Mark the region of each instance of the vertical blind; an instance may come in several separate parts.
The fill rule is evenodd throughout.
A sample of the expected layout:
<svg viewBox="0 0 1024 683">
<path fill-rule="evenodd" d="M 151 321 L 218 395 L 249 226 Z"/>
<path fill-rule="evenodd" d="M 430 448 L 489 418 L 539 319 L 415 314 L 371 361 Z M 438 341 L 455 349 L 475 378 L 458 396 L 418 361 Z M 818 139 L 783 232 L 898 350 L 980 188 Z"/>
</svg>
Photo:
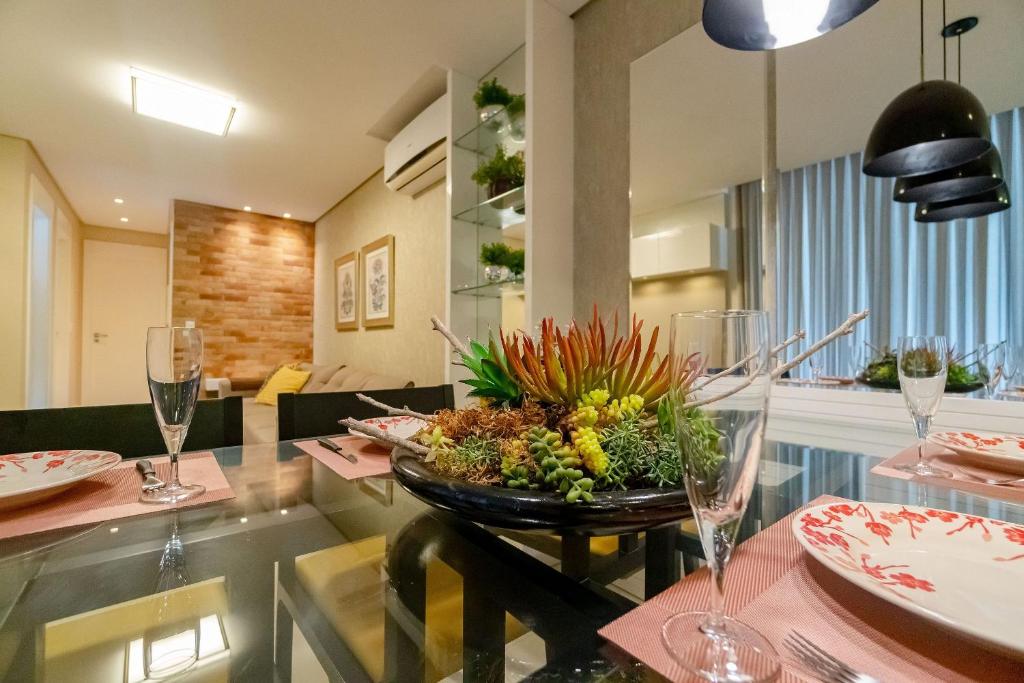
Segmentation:
<svg viewBox="0 0 1024 683">
<path fill-rule="evenodd" d="M 973 350 L 979 343 L 1005 341 L 1024 344 L 1024 107 L 991 116 L 992 139 L 1001 154 L 1013 206 L 1007 211 L 976 219 L 934 224 L 914 223 L 914 205 L 892 201 L 893 179 L 870 178 L 862 173 L 859 153 L 780 173 L 776 333 L 781 339 L 796 329 L 806 329 L 809 338 L 819 338 L 840 323 L 849 313 L 869 308 L 872 315 L 845 341 L 831 345 L 822 352 L 825 371 L 848 374 L 855 351 L 868 342 L 877 347 L 894 344 L 896 337 L 907 334 L 943 334 L 959 352 Z M 743 253 L 746 281 L 760 283 L 760 219 L 754 212 L 755 193 L 760 191 L 760 181 L 737 187 L 745 238 Z M 748 296 L 757 296 L 757 288 L 748 288 Z"/>
</svg>

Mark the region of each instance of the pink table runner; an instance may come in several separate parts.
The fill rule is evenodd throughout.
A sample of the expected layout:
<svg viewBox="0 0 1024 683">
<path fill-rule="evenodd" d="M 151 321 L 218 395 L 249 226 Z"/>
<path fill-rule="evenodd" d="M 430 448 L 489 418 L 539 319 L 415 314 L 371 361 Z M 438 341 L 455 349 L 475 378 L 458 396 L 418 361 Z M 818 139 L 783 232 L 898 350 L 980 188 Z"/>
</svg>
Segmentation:
<svg viewBox="0 0 1024 683">
<path fill-rule="evenodd" d="M 728 568 L 726 612 L 755 627 L 773 643 L 783 658 L 782 681 L 816 681 L 795 664 L 782 644 L 785 634 L 794 629 L 856 669 L 887 682 L 1021 681 L 1024 663 L 996 655 L 850 584 L 804 554 L 790 527 L 793 516 L 803 511 L 799 509 L 738 547 Z M 600 630 L 599 634 L 673 681 L 693 681 L 679 668 L 661 642 L 661 625 L 674 613 L 706 609 L 709 604 L 709 575 L 703 568 Z M 825 495 L 809 505 L 841 501 Z"/>
<path fill-rule="evenodd" d="M 168 510 L 175 507 L 181 509 L 233 498 L 234 494 L 213 454 L 209 451 L 182 455 L 179 461 L 180 479 L 185 483 L 199 483 L 207 488 L 202 496 L 176 504 L 156 505 L 139 503 L 142 479 L 136 468 L 136 460 L 126 460 L 113 468 L 79 483 L 67 491 L 37 504 L 0 513 L 0 539 L 104 522 L 116 519 Z M 150 458 L 159 478 L 168 481 L 170 476 L 169 456 Z"/>
<path fill-rule="evenodd" d="M 1016 503 L 1024 504 L 1024 487 L 996 486 L 972 479 L 962 473 L 967 471 L 979 476 L 995 479 L 1007 479 L 1017 475 L 999 471 L 986 469 L 961 463 L 954 452 L 939 445 L 926 443 L 923 452 L 925 460 L 933 462 L 935 466 L 948 470 L 954 475 L 950 478 L 921 477 L 895 469 L 897 465 L 913 463 L 918 458 L 917 445 L 909 447 L 871 469 L 874 474 L 950 488 Z"/>
<path fill-rule="evenodd" d="M 358 461 L 355 465 L 342 456 L 318 445 L 316 440 L 296 442 L 295 445 L 347 480 L 352 480 L 389 473 L 391 472 L 390 451 L 362 437 L 346 436 L 328 439 L 356 457 Z"/>
</svg>

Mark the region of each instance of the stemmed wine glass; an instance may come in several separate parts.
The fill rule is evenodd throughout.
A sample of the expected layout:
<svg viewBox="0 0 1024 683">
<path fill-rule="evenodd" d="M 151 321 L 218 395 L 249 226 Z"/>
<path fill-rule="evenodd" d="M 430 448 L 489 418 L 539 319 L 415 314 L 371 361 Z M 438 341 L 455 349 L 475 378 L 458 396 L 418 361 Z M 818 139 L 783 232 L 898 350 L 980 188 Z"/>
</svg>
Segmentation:
<svg viewBox="0 0 1024 683">
<path fill-rule="evenodd" d="M 908 336 L 898 339 L 897 364 L 901 390 L 914 424 L 918 440 L 918 460 L 912 464 L 898 465 L 897 469 L 921 476 L 934 477 L 951 477 L 952 473 L 923 461 L 923 446 L 933 419 L 939 408 L 945 389 L 948 366 L 948 355 L 946 339 L 942 336 Z"/>
<path fill-rule="evenodd" d="M 183 485 L 178 477 L 178 461 L 193 415 L 198 396 L 203 362 L 203 339 L 201 330 L 195 328 L 173 327 L 156 327 L 148 329 L 147 342 L 147 372 L 150 394 L 156 417 L 171 460 L 171 481 L 161 488 L 143 492 L 140 501 L 148 503 L 173 503 L 200 495 L 205 492 L 205 488 L 199 484 Z"/>
<path fill-rule="evenodd" d="M 985 398 L 993 398 L 996 389 L 1005 375 L 1006 349 L 1005 341 L 997 343 L 985 343 L 978 346 L 977 353 L 977 361 L 979 369 L 985 384 Z"/>
<path fill-rule="evenodd" d="M 770 643 L 752 627 L 725 615 L 725 571 L 756 479 L 763 443 L 770 386 L 768 324 L 764 311 L 709 311 L 674 314 L 672 320 L 670 341 L 672 382 L 669 396 L 688 498 L 695 516 L 712 580 L 710 611 L 679 613 L 666 621 L 662 630 L 663 643 L 681 666 L 707 681 L 770 681 L 779 671 L 779 657 Z M 723 368 L 719 373 L 707 368 Z"/>
</svg>

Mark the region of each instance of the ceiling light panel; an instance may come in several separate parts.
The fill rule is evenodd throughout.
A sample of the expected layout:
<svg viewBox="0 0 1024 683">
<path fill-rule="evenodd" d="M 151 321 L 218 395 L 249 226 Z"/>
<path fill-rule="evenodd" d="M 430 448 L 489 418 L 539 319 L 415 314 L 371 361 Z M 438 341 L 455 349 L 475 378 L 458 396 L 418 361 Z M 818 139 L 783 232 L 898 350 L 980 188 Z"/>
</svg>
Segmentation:
<svg viewBox="0 0 1024 683">
<path fill-rule="evenodd" d="M 226 136 L 238 104 L 233 98 L 135 68 L 131 69 L 133 111 L 143 115 L 221 136 Z"/>
</svg>

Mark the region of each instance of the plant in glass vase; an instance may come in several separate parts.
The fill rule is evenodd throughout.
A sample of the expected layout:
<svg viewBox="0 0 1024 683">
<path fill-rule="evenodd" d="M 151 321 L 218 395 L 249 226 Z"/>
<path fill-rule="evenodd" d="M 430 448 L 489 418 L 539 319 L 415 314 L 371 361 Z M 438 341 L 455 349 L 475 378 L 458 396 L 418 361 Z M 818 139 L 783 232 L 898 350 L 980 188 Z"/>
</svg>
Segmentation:
<svg viewBox="0 0 1024 683">
<path fill-rule="evenodd" d="M 488 200 L 522 186 L 525 182 L 525 163 L 522 155 L 518 153 L 509 155 L 502 145 L 497 145 L 493 157 L 478 167 L 471 177 L 478 185 L 487 187 Z"/>
<path fill-rule="evenodd" d="M 477 108 L 481 122 L 486 122 L 507 107 L 513 101 L 513 96 L 508 89 L 497 82 L 497 77 L 490 80 L 481 82 L 473 97 L 474 102 Z"/>
</svg>

